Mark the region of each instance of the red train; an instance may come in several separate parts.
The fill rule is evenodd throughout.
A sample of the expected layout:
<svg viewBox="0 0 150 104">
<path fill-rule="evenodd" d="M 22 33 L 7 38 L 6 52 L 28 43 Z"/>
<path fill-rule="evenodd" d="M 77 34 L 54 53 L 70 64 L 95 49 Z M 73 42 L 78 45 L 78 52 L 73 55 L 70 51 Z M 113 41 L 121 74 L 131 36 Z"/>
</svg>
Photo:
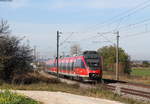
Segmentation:
<svg viewBox="0 0 150 104">
<path fill-rule="evenodd" d="M 80 56 L 68 57 L 60 58 L 59 61 L 59 74 L 60 76 L 64 76 L 80 80 L 88 81 L 91 80 L 100 80 L 102 77 L 102 69 L 101 58 L 96 51 L 86 51 L 82 53 L 84 54 Z M 46 71 L 51 73 L 56 74 L 57 72 L 56 62 L 57 60 L 55 59 L 53 60 L 48 60 L 46 63 L 47 68 Z"/>
</svg>

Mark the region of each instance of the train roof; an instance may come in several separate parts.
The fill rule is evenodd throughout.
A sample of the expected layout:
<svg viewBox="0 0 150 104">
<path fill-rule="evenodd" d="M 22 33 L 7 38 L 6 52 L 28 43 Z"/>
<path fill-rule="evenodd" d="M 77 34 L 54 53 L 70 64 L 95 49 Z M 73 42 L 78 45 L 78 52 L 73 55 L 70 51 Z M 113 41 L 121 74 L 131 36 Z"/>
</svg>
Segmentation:
<svg viewBox="0 0 150 104">
<path fill-rule="evenodd" d="M 76 56 L 74 57 L 67 57 L 59 58 L 59 61 L 69 61 L 67 60 L 71 61 L 69 60 L 73 61 L 77 59 L 81 59 L 85 57 L 83 56 Z M 51 59 L 47 61 L 46 60 L 46 64 L 56 62 L 56 59 Z"/>
</svg>

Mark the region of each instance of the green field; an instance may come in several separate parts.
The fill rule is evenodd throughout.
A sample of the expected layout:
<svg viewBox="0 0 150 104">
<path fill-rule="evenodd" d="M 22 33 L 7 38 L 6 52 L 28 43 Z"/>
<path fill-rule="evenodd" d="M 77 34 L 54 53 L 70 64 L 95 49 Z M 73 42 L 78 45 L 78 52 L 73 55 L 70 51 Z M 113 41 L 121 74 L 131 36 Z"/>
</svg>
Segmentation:
<svg viewBox="0 0 150 104">
<path fill-rule="evenodd" d="M 10 92 L 10 91 L 7 90 L 3 92 L 0 92 L 0 104 L 39 104 L 39 103 L 33 100 L 23 96 L 19 95 L 15 93 Z"/>
<path fill-rule="evenodd" d="M 131 74 L 131 75 L 140 76 L 149 76 L 150 78 L 150 68 L 133 68 Z"/>
</svg>

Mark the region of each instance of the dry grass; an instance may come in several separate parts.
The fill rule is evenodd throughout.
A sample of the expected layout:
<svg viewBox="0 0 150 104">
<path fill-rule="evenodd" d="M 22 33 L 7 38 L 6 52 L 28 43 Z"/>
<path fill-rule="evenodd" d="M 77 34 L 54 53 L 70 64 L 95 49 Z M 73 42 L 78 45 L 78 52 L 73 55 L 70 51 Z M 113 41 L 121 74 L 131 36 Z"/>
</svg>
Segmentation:
<svg viewBox="0 0 150 104">
<path fill-rule="evenodd" d="M 69 93 L 80 95 L 93 97 L 102 98 L 113 100 L 119 101 L 122 102 L 129 104 L 150 104 L 148 103 L 139 102 L 129 98 L 123 98 L 123 97 L 106 90 L 107 89 L 102 88 L 102 87 L 87 89 L 80 88 L 79 85 L 75 84 L 69 85 L 65 83 L 48 83 L 50 84 L 46 83 L 35 83 L 37 84 L 23 85 L 3 84 L 4 85 L 0 86 L 1 89 L 7 89 L 5 88 L 9 89 L 22 90 L 32 90 L 49 91 L 56 91 L 54 92 L 59 91 Z"/>
<path fill-rule="evenodd" d="M 139 83 L 146 84 L 150 84 L 150 76 L 140 76 L 126 75 L 120 75 L 119 78 L 119 80 L 131 82 L 133 82 L 136 83 L 134 82 Z M 115 79 L 115 73 L 111 73 L 105 72 L 103 74 L 103 78 L 108 79 Z"/>
<path fill-rule="evenodd" d="M 45 83 L 59 83 L 60 81 L 54 78 L 49 78 L 42 75 L 37 72 L 33 72 L 35 73 L 29 73 L 18 75 L 17 74 L 15 78 L 13 78 L 12 84 L 18 84 L 21 85 L 19 84 L 26 85 L 38 83 L 44 82 Z"/>
<path fill-rule="evenodd" d="M 95 97 L 100 98 L 104 98 L 112 100 L 114 100 L 127 103 L 128 104 L 149 104 L 147 103 L 140 102 L 127 98 L 123 98 L 123 97 L 113 93 L 109 91 L 108 91 L 102 87 L 99 86 L 99 87 L 93 89 L 92 87 L 91 89 L 79 88 L 81 87 L 77 84 L 70 84 L 62 83 L 56 79 L 54 78 L 47 78 L 42 76 L 37 73 L 33 75 L 32 73 L 29 74 L 33 77 L 32 78 L 36 77 L 39 81 L 32 81 L 35 83 L 31 84 L 18 84 L 18 83 L 16 84 L 12 83 L 14 84 L 9 84 L 3 83 L 1 84 L 0 89 L 6 89 L 23 90 L 32 90 L 49 91 L 59 91 L 69 93 L 80 95 L 87 96 Z"/>
</svg>

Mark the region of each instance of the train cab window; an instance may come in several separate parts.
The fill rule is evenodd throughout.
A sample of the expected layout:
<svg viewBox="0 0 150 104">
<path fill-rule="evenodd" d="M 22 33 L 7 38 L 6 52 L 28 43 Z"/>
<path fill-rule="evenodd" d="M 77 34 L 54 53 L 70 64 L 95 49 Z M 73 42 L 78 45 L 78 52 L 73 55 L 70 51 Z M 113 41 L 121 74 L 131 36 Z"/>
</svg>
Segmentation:
<svg viewBox="0 0 150 104">
<path fill-rule="evenodd" d="M 85 68 L 84 62 L 81 60 L 81 68 Z"/>
</svg>

